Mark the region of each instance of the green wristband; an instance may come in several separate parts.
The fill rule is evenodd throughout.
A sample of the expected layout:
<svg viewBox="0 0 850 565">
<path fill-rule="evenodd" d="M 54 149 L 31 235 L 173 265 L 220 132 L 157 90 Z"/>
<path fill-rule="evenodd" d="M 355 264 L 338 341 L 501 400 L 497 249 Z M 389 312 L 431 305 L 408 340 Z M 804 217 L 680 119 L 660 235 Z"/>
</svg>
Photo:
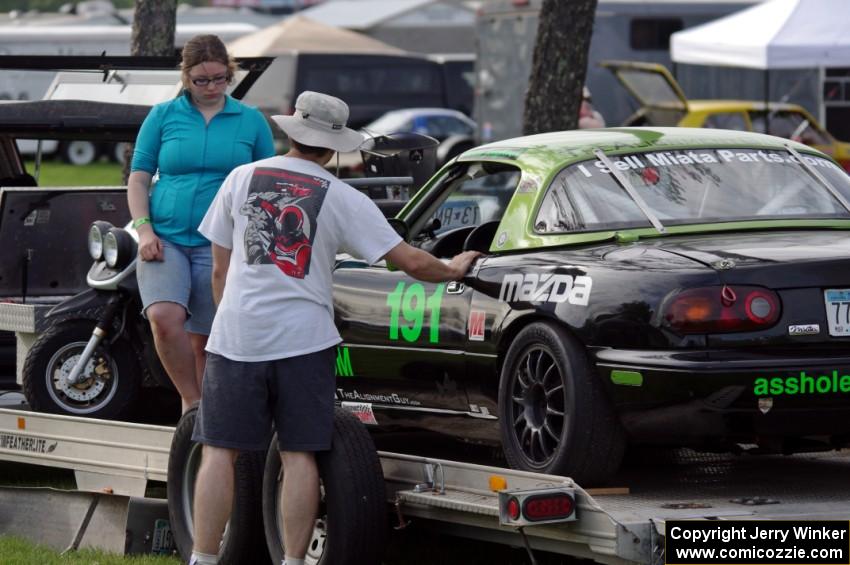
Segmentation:
<svg viewBox="0 0 850 565">
<path fill-rule="evenodd" d="M 145 224 L 149 224 L 152 222 L 151 221 L 150 217 L 145 216 L 147 217 L 141 217 L 132 221 L 132 227 L 133 229 L 137 229 L 141 226 Z"/>
</svg>

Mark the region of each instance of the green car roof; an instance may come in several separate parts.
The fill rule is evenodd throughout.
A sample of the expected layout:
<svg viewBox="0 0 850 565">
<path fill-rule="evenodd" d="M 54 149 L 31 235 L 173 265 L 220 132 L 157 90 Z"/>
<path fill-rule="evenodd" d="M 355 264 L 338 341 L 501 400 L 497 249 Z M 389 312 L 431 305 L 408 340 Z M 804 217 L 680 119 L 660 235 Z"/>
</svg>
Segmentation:
<svg viewBox="0 0 850 565">
<path fill-rule="evenodd" d="M 611 156 L 623 154 L 681 149 L 704 149 L 743 148 L 784 151 L 788 143 L 797 151 L 833 160 L 828 156 L 806 145 L 770 135 L 748 132 L 701 128 L 656 127 L 589 129 L 540 134 L 499 141 L 468 150 L 459 157 L 459 161 L 493 161 L 513 164 L 523 170 L 522 185 L 506 210 L 499 227 L 501 245 L 493 244 L 491 252 L 517 251 L 523 249 L 582 244 L 613 239 L 627 242 L 646 237 L 659 237 L 654 228 L 635 228 L 619 230 L 556 234 L 535 234 L 532 223 L 540 200 L 554 177 L 565 167 L 571 164 L 597 158 L 592 151 L 599 149 Z M 766 220 L 672 226 L 667 229 L 670 235 L 679 234 L 789 227 L 808 227 L 850 229 L 850 220 L 808 220 Z"/>
<path fill-rule="evenodd" d="M 548 171 L 557 170 L 571 163 L 595 158 L 593 151 L 598 148 L 610 155 L 638 152 L 694 148 L 745 148 L 783 150 L 789 142 L 796 150 L 829 158 L 811 147 L 784 139 L 758 133 L 700 128 L 659 127 L 655 128 L 629 128 L 625 127 L 591 130 L 575 130 L 540 134 L 499 141 L 478 147 L 465 152 L 459 160 L 473 160 L 478 159 L 511 161 L 528 171 L 544 166 Z"/>
</svg>

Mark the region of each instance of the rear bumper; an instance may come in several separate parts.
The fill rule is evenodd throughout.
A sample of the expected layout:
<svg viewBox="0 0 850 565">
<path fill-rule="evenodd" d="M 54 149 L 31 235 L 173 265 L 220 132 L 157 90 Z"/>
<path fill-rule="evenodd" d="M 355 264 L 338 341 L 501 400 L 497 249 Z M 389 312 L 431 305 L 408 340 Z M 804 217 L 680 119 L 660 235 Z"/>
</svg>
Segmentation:
<svg viewBox="0 0 850 565">
<path fill-rule="evenodd" d="M 647 351 L 603 349 L 592 353 L 599 378 L 605 383 L 623 424 L 632 439 L 644 443 L 688 445 L 759 442 L 769 438 L 806 438 L 843 444 L 850 440 L 850 355 L 782 355 L 722 350 L 712 351 Z"/>
</svg>

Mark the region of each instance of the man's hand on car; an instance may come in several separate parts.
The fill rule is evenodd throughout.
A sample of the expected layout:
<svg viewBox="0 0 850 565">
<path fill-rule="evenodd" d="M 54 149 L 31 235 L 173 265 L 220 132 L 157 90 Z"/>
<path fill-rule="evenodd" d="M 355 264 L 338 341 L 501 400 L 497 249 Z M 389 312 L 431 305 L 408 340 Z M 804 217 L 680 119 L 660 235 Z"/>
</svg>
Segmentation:
<svg viewBox="0 0 850 565">
<path fill-rule="evenodd" d="M 459 275 L 454 280 L 458 280 L 464 277 L 472 264 L 482 253 L 475 251 L 465 251 L 453 257 L 447 265 Z"/>
</svg>

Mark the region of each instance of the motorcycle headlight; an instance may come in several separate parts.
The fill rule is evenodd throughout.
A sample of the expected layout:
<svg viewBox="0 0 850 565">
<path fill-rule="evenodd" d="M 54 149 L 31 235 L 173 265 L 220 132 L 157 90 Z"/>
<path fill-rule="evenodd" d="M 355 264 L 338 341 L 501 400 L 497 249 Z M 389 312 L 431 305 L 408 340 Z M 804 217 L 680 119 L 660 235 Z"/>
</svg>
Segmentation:
<svg viewBox="0 0 850 565">
<path fill-rule="evenodd" d="M 98 261 L 103 258 L 103 240 L 108 231 L 113 228 L 111 223 L 104 221 L 95 221 L 91 226 L 88 235 L 87 243 L 89 252 L 93 260 Z"/>
<path fill-rule="evenodd" d="M 136 253 L 136 243 L 130 234 L 122 229 L 113 227 L 103 236 L 103 255 L 107 265 L 111 268 L 122 268 L 131 262 Z"/>
</svg>

